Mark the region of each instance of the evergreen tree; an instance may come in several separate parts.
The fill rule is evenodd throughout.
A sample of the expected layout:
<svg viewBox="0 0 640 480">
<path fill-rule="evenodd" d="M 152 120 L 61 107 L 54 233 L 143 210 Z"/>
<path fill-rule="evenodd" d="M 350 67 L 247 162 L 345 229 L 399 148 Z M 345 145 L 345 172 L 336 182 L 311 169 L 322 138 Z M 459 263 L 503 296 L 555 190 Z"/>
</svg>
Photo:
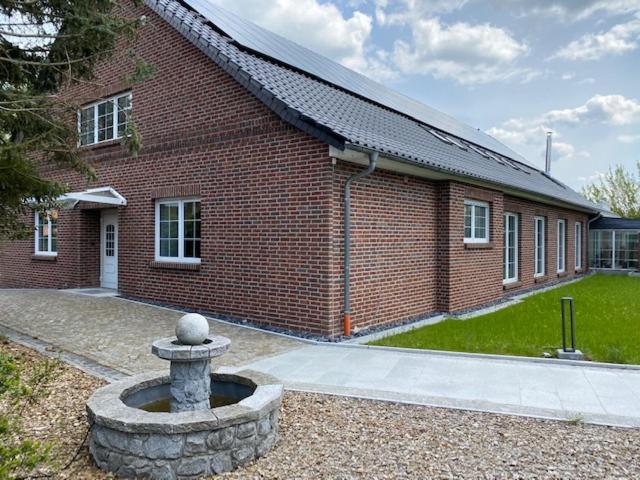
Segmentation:
<svg viewBox="0 0 640 480">
<path fill-rule="evenodd" d="M 116 0 L 0 0 L 0 239 L 23 238 L 33 232 L 32 222 L 24 222 L 24 215 L 36 210 L 45 212 L 57 206 L 56 199 L 67 190 L 64 185 L 41 176 L 41 167 L 52 164 L 81 173 L 89 180 L 95 176 L 93 170 L 81 159 L 78 149 L 78 134 L 75 121 L 78 105 L 60 93 L 76 83 L 91 81 L 96 64 L 108 58 L 117 46 L 125 45 L 137 68 L 128 80 L 132 82 L 152 73 L 152 67 L 136 56 L 131 46 L 138 28 L 145 21 L 145 17 L 129 18 L 119 13 Z M 132 123 L 125 142 L 134 154 L 140 147 L 139 138 Z"/>
</svg>

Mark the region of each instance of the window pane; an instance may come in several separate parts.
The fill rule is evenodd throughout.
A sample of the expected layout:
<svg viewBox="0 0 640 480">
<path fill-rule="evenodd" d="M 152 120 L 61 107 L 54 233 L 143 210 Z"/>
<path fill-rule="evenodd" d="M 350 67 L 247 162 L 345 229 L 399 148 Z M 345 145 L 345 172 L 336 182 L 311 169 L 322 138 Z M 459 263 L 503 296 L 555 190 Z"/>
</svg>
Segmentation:
<svg viewBox="0 0 640 480">
<path fill-rule="evenodd" d="M 98 109 L 98 141 L 108 140 L 113 138 L 113 101 L 111 100 L 98 104 L 97 111 Z"/>
<path fill-rule="evenodd" d="M 117 115 L 118 126 L 117 129 L 118 133 L 118 137 L 124 136 L 129 120 L 131 112 L 131 94 L 125 95 L 117 98 L 117 106 L 118 110 Z"/>
<path fill-rule="evenodd" d="M 486 226 L 487 212 L 487 208 L 482 206 L 475 206 L 475 238 L 486 238 Z"/>
<path fill-rule="evenodd" d="M 160 256 L 165 257 L 178 257 L 178 240 L 168 239 L 160 239 Z"/>
<path fill-rule="evenodd" d="M 51 239 L 51 252 L 57 252 L 57 220 L 51 219 L 51 233 L 50 231 Z"/>
<path fill-rule="evenodd" d="M 170 204 L 160 204 L 160 221 L 178 221 L 178 203 L 172 203 Z"/>
<path fill-rule="evenodd" d="M 464 208 L 464 234 L 465 238 L 471 238 L 472 236 L 472 206 L 470 205 L 465 205 Z"/>
<path fill-rule="evenodd" d="M 194 202 L 184 202 L 184 256 L 188 258 L 199 258 L 200 220 L 200 202 Z"/>
<path fill-rule="evenodd" d="M 159 205 L 159 207 L 160 253 L 160 257 L 178 257 L 178 250 L 179 240 L 178 241 L 179 232 L 178 211 L 179 205 L 176 201 L 175 203 L 163 203 Z"/>
<path fill-rule="evenodd" d="M 86 145 L 95 143 L 95 126 L 94 122 L 95 116 L 95 109 L 93 106 L 87 108 L 81 109 L 80 114 L 80 145 Z"/>
</svg>

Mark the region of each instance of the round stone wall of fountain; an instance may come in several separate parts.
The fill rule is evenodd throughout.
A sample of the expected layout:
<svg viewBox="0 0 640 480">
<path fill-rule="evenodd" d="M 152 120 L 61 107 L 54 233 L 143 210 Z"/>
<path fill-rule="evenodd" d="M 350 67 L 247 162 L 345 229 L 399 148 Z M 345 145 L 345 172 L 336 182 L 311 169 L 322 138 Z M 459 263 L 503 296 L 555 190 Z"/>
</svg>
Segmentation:
<svg viewBox="0 0 640 480">
<path fill-rule="evenodd" d="M 170 360 L 170 372 L 151 372 L 129 377 L 98 389 L 86 403 L 90 425 L 90 452 L 98 467 L 124 478 L 138 477 L 173 480 L 192 479 L 233 470 L 255 458 L 264 455 L 278 440 L 278 416 L 284 388 L 274 377 L 258 372 L 246 370 L 231 373 L 226 369 L 211 373 L 210 365 L 211 359 L 225 353 L 231 343 L 228 338 L 209 335 L 206 318 L 189 313 L 179 321 L 175 337 L 160 339 L 153 343 L 152 352 L 161 358 Z"/>
</svg>

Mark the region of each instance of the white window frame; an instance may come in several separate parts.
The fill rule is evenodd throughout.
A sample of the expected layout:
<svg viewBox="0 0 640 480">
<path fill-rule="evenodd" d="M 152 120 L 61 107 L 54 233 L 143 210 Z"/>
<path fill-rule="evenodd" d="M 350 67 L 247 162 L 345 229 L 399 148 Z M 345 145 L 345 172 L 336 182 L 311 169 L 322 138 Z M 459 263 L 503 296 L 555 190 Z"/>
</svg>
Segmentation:
<svg viewBox="0 0 640 480">
<path fill-rule="evenodd" d="M 575 239 L 574 244 L 575 266 L 575 270 L 577 271 L 582 269 L 582 223 L 578 221 L 575 224 Z"/>
<path fill-rule="evenodd" d="M 534 278 L 544 277 L 546 270 L 546 218 L 542 216 L 534 216 Z M 538 265 L 541 262 L 542 270 L 537 272 Z M 538 245 L 538 238 L 541 237 L 541 245 Z M 540 228 L 542 228 L 542 234 L 540 237 Z M 541 255 L 539 257 L 539 250 Z"/>
<path fill-rule="evenodd" d="M 464 243 L 488 243 L 490 234 L 489 232 L 490 228 L 490 207 L 488 202 L 465 199 L 463 205 L 472 207 L 471 222 L 471 237 L 464 237 Z M 482 207 L 486 208 L 485 227 L 485 237 L 475 237 L 475 225 L 476 220 L 475 209 L 477 207 Z M 463 230 L 464 228 L 464 209 L 463 211 Z"/>
<path fill-rule="evenodd" d="M 519 224 L 519 218 L 518 214 L 510 212 L 504 212 L 504 230 L 503 235 L 504 239 L 503 252 L 503 284 L 505 285 L 517 282 L 519 278 Z M 513 218 L 515 227 L 514 236 L 514 277 L 507 277 L 508 271 L 507 238 L 508 238 L 506 226 L 507 222 L 507 218 Z"/>
<path fill-rule="evenodd" d="M 197 197 L 182 197 L 178 198 L 165 198 L 156 200 L 155 205 L 155 260 L 159 262 L 201 264 L 201 258 L 189 257 L 184 257 L 184 203 L 195 202 L 193 201 L 201 202 L 201 198 Z M 178 204 L 178 257 L 164 257 L 160 255 L 160 205 L 165 204 Z"/>
<path fill-rule="evenodd" d="M 557 273 L 564 273 L 566 270 L 566 221 L 563 219 L 558 219 L 557 224 Z M 562 224 L 563 235 L 561 239 L 560 235 L 560 227 Z M 560 254 L 562 250 L 562 257 Z M 561 257 L 562 259 L 562 264 L 561 261 Z"/>
<path fill-rule="evenodd" d="M 77 116 L 78 146 L 83 147 L 109 142 L 123 138 L 123 135 L 118 136 L 118 99 L 125 97 L 129 97 L 130 109 L 130 113 L 133 109 L 132 91 L 127 91 L 129 92 L 120 93 L 111 97 L 93 102 L 82 106 L 77 110 Z M 109 102 L 113 103 L 113 137 L 105 140 L 98 141 L 98 134 L 99 130 L 98 123 L 98 106 Z M 82 133 L 81 128 L 81 112 L 92 107 L 94 110 L 93 114 L 94 127 L 93 131 L 94 141 L 86 144 L 81 144 L 81 137 Z"/>
<path fill-rule="evenodd" d="M 52 227 L 51 216 L 47 214 L 47 226 L 49 233 L 47 236 L 47 251 L 40 250 L 39 244 L 40 236 L 39 228 L 38 228 L 40 217 L 40 213 L 35 211 L 35 250 L 35 254 L 42 256 L 50 256 L 54 257 L 58 255 L 58 251 L 52 251 Z"/>
</svg>

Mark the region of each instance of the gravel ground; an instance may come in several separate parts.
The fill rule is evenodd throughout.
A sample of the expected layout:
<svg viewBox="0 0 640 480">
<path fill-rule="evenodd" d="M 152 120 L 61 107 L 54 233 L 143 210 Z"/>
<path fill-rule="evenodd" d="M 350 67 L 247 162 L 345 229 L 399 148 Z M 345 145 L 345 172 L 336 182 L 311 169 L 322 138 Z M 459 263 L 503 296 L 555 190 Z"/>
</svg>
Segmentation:
<svg viewBox="0 0 640 480">
<path fill-rule="evenodd" d="M 287 391 L 281 417 L 281 441 L 267 456 L 251 463 L 241 470 L 219 477 L 226 479 L 441 479 L 539 479 L 543 478 L 640 479 L 640 430 L 614 428 L 424 407 Z M 66 365 L 61 365 L 58 379 L 50 386 L 51 394 L 47 400 L 31 407 L 25 413 L 25 428 L 31 436 L 55 442 L 53 452 L 58 465 L 66 465 L 76 452 L 86 433 L 84 406 L 86 399 L 102 382 Z M 103 479 L 111 477 L 94 468 L 84 447 L 71 466 L 52 476 L 61 479 Z M 18 355 L 28 364 L 41 358 L 37 353 L 14 344 L 1 344 L 0 350 Z"/>
</svg>

